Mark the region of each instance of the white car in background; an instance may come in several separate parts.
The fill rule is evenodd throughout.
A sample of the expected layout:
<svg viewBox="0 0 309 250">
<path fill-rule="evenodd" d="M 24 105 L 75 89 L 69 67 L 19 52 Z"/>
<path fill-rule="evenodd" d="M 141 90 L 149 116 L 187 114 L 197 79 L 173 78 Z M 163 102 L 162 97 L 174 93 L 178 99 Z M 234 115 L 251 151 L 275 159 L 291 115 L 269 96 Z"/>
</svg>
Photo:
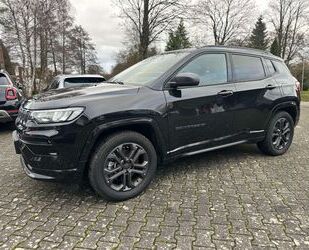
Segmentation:
<svg viewBox="0 0 309 250">
<path fill-rule="evenodd" d="M 89 74 L 86 74 L 82 75 L 59 75 L 54 78 L 51 83 L 47 86 L 46 90 L 59 89 L 74 87 L 88 86 L 92 86 L 100 84 L 105 82 L 106 80 L 103 76 L 99 75 Z"/>
</svg>

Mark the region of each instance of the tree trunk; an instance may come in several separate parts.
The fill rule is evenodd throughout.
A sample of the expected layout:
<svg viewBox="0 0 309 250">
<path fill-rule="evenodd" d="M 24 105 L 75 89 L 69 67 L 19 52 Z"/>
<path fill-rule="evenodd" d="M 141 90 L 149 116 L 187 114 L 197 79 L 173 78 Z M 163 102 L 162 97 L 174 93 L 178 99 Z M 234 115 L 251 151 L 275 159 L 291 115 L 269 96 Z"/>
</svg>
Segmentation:
<svg viewBox="0 0 309 250">
<path fill-rule="evenodd" d="M 65 47 L 66 43 L 65 42 L 65 30 L 63 30 L 62 37 L 62 73 L 65 74 L 66 68 L 66 62 Z"/>
<path fill-rule="evenodd" d="M 52 56 L 52 58 L 54 70 L 55 76 L 57 73 L 57 64 L 55 52 L 54 43 L 53 39 L 51 34 L 49 34 L 50 40 L 50 44 Z"/>
<path fill-rule="evenodd" d="M 140 38 L 140 53 L 141 59 L 143 59 L 147 58 L 148 54 L 148 50 L 150 38 L 149 19 L 149 0 L 144 0 L 144 6 L 143 19 L 142 34 Z"/>
<path fill-rule="evenodd" d="M 47 76 L 46 76 L 48 68 L 48 57 L 47 59 L 48 53 L 48 33 L 44 28 L 41 33 L 40 36 L 41 43 L 40 41 L 41 47 L 41 57 L 40 55 L 41 62 L 40 69 L 41 77 L 40 75 L 41 80 L 45 81 Z"/>
<path fill-rule="evenodd" d="M 20 82 L 23 86 L 24 82 L 24 78 L 25 71 L 24 73 L 26 66 L 26 58 L 24 48 L 22 42 L 20 29 L 18 23 L 16 16 L 15 10 L 13 8 L 10 1 L 7 2 L 10 11 L 12 15 L 14 23 L 15 31 L 17 36 L 19 47 L 21 52 L 22 62 L 22 69 L 23 67 L 22 73 L 18 74 L 20 75 Z"/>
<path fill-rule="evenodd" d="M 37 57 L 37 35 L 38 31 L 37 26 L 37 11 L 35 8 L 34 19 L 34 30 L 33 39 L 34 53 L 33 66 L 34 68 L 32 72 L 31 80 L 33 87 L 33 92 L 36 93 L 37 93 L 36 76 Z"/>
</svg>

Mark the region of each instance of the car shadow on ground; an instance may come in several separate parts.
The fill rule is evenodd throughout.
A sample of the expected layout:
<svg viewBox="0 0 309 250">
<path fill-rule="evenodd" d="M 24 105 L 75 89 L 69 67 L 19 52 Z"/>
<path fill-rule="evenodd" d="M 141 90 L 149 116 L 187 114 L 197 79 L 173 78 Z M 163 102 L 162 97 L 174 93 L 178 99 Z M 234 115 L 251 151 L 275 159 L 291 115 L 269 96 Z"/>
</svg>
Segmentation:
<svg viewBox="0 0 309 250">
<path fill-rule="evenodd" d="M 239 163 L 247 161 L 248 159 L 253 160 L 260 158 L 267 157 L 260 152 L 255 144 L 242 144 L 244 145 L 239 145 L 209 152 L 192 156 L 186 157 L 181 158 L 171 163 L 166 165 L 162 165 L 158 167 L 157 179 L 164 181 L 165 178 L 171 178 L 175 175 L 184 174 L 188 173 L 190 176 L 190 172 L 207 172 L 215 170 L 220 170 L 222 171 L 228 168 L 235 167 L 242 167 Z"/>
<path fill-rule="evenodd" d="M 255 144 L 244 144 L 236 146 L 187 157 L 184 157 L 167 164 L 158 166 L 157 173 L 155 178 L 149 188 L 150 189 L 157 189 L 161 183 L 165 183 L 172 179 L 186 174 L 190 174 L 196 172 L 207 172 L 215 170 L 223 170 L 232 166 L 237 167 L 242 167 L 237 163 L 244 161 L 248 158 L 252 160 L 265 157 L 257 148 Z M 75 184 L 63 183 L 42 182 L 29 179 L 27 181 L 28 185 L 39 188 L 42 196 L 53 194 L 50 196 L 72 196 L 76 199 L 87 200 L 93 200 L 103 202 L 105 201 L 98 197 L 92 189 L 87 181 L 80 185 Z M 0 134 L 7 134 L 13 132 L 15 129 L 15 124 L 13 123 L 0 124 Z M 147 195 L 147 188 L 143 195 Z"/>
<path fill-rule="evenodd" d="M 248 158 L 253 159 L 265 157 L 260 152 L 255 145 L 251 145 L 240 145 L 228 148 L 179 159 L 169 164 L 158 166 L 157 174 L 151 185 L 142 195 L 147 195 L 147 190 L 150 189 L 157 189 L 160 183 L 165 183 L 172 179 L 175 175 L 177 176 L 188 173 L 201 171 L 206 172 L 214 170 L 223 170 L 230 167 L 232 163 L 237 167 L 242 167 L 237 163 L 244 161 Z M 55 183 L 41 182 L 33 180 L 29 180 L 34 186 L 38 185 L 42 195 L 45 196 L 49 193 L 53 196 L 73 197 L 72 198 L 90 202 L 111 203 L 97 196 L 87 181 L 80 185 L 75 184 Z"/>
<path fill-rule="evenodd" d="M 15 124 L 14 122 L 10 122 L 8 123 L 0 123 L 0 136 L 2 133 L 11 132 L 15 130 Z"/>
</svg>

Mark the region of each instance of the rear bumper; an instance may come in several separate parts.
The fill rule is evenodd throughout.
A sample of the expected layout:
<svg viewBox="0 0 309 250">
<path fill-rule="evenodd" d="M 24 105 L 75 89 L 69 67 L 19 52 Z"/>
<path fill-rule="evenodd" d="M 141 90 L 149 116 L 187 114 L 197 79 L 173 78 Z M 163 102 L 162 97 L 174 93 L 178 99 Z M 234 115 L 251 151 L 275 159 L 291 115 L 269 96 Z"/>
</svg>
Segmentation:
<svg viewBox="0 0 309 250">
<path fill-rule="evenodd" d="M 4 123 L 8 122 L 13 121 L 13 117 L 11 117 L 11 116 L 7 111 L 1 110 L 0 111 L 0 123 Z"/>
<path fill-rule="evenodd" d="M 28 145 L 22 141 L 19 137 L 18 133 L 15 130 L 12 134 L 16 153 L 21 155 L 20 157 L 21 165 L 24 171 L 29 177 L 33 179 L 45 181 L 62 182 L 78 183 L 82 180 L 82 176 L 81 172 L 76 169 L 61 169 L 61 159 L 56 155 L 41 155 L 33 153 Z"/>
<path fill-rule="evenodd" d="M 8 100 L 10 101 L 5 101 L 5 103 L 1 102 L 0 109 L 0 123 L 5 123 L 14 121 L 17 118 L 21 101 L 19 100 Z"/>
</svg>

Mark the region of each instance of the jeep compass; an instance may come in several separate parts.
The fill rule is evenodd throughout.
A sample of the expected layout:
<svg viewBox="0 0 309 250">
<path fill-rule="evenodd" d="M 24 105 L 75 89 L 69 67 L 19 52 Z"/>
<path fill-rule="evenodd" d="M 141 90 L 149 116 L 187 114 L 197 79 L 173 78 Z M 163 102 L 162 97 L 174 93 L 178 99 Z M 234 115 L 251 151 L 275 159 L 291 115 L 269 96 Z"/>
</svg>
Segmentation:
<svg viewBox="0 0 309 250">
<path fill-rule="evenodd" d="M 281 59 L 266 52 L 248 49 L 209 46 L 199 49 L 193 49 L 170 52 L 148 58 L 117 75 L 102 86 L 48 91 L 24 102 L 16 122 L 17 129 L 13 134 L 16 150 L 21 156 L 21 165 L 28 176 L 37 180 L 78 182 L 87 177 L 91 185 L 99 195 L 112 200 L 123 200 L 131 198 L 139 194 L 149 185 L 155 174 L 158 163 L 165 163 L 177 158 L 201 153 L 244 143 L 255 143 L 263 153 L 274 156 L 282 155 L 288 150 L 293 140 L 294 128 L 298 122 L 300 110 L 300 86 Z"/>
</svg>

